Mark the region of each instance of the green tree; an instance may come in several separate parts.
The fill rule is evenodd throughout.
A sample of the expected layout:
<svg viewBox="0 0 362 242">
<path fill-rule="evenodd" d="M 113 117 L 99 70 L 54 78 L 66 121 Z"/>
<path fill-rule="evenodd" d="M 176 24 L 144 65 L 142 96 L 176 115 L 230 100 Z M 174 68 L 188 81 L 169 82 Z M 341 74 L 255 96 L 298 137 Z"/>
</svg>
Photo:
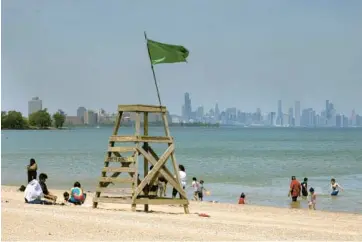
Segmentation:
<svg viewBox="0 0 362 242">
<path fill-rule="evenodd" d="M 52 125 L 52 120 L 50 115 L 46 108 L 42 110 L 38 111 L 31 114 L 30 113 L 29 119 L 29 123 L 31 126 L 35 126 L 39 128 L 47 128 Z"/>
<path fill-rule="evenodd" d="M 27 122 L 25 118 L 23 117 L 21 112 L 15 111 L 13 110 L 8 112 L 2 111 L 1 114 L 1 126 L 2 128 L 13 129 L 22 129 L 27 128 Z"/>
<path fill-rule="evenodd" d="M 66 118 L 65 115 L 59 112 L 53 114 L 53 118 L 54 124 L 56 128 L 62 128 Z"/>
</svg>

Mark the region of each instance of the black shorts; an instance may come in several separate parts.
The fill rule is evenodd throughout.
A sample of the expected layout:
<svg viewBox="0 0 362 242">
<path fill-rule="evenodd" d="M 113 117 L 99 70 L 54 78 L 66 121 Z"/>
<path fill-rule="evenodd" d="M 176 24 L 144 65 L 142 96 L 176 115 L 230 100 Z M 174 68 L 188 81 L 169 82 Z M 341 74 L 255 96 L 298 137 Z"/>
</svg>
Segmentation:
<svg viewBox="0 0 362 242">
<path fill-rule="evenodd" d="M 203 193 L 202 192 L 198 192 L 198 198 L 202 199 L 203 197 Z"/>
<path fill-rule="evenodd" d="M 293 196 L 292 199 L 293 202 L 296 202 L 298 197 L 299 196 Z"/>
</svg>

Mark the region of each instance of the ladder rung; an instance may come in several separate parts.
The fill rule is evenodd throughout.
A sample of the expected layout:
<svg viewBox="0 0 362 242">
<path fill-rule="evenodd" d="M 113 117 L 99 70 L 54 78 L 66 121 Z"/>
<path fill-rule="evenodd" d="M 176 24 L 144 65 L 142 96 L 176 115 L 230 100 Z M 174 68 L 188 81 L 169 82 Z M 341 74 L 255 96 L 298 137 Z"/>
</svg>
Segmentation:
<svg viewBox="0 0 362 242">
<path fill-rule="evenodd" d="M 99 182 L 105 182 L 122 183 L 133 183 L 134 181 L 134 179 L 130 177 L 128 178 L 111 177 L 101 177 L 99 180 Z"/>
<path fill-rule="evenodd" d="M 102 172 L 126 172 L 135 173 L 136 171 L 134 167 L 104 167 L 102 170 Z"/>
<path fill-rule="evenodd" d="M 134 147 L 108 147 L 108 152 L 120 152 L 118 153 L 132 152 L 136 151 L 136 148 Z"/>
</svg>

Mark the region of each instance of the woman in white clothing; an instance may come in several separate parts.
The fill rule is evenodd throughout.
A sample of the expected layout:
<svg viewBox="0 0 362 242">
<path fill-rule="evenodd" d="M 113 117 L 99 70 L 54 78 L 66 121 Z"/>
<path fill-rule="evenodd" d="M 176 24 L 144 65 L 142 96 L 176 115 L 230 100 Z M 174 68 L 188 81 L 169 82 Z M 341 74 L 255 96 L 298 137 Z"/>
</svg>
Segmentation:
<svg viewBox="0 0 362 242">
<path fill-rule="evenodd" d="M 181 185 L 183 189 L 185 189 L 187 182 L 187 177 L 184 166 L 183 165 L 179 165 L 179 176 Z M 175 198 L 178 192 L 175 188 L 173 188 L 172 195 L 173 198 Z"/>
</svg>

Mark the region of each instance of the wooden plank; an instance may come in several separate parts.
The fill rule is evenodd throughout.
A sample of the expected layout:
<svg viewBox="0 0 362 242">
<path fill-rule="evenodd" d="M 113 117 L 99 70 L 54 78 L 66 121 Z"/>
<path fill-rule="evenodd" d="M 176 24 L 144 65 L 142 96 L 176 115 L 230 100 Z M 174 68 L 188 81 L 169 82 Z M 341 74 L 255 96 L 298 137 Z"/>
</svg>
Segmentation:
<svg viewBox="0 0 362 242">
<path fill-rule="evenodd" d="M 118 105 L 118 111 L 127 112 L 144 112 L 161 113 L 166 113 L 167 110 L 165 106 L 148 105 L 136 104 L 134 105 Z"/>
<path fill-rule="evenodd" d="M 160 162 L 162 158 L 165 154 L 170 152 L 171 154 L 174 150 L 174 144 L 171 144 L 166 151 L 161 157 L 159 161 L 156 161 L 155 158 L 146 152 L 141 148 L 139 148 L 140 153 L 145 157 L 147 157 L 148 161 L 154 165 L 154 167 L 149 174 L 156 168 L 157 171 L 161 173 L 168 182 L 172 186 L 184 197 L 186 198 L 187 197 L 185 192 L 182 188 L 179 182 L 178 182 L 173 178 L 175 177 L 170 176 L 168 172 L 164 171 L 168 168 L 165 166 L 161 166 L 160 163 Z M 162 167 L 157 169 L 156 166 L 160 166 Z M 138 191 L 136 189 L 135 193 L 136 195 Z M 139 185 L 139 187 L 137 189 L 141 187 Z"/>
<path fill-rule="evenodd" d="M 156 136 L 150 136 L 144 135 L 146 136 L 110 136 L 109 141 L 112 142 L 140 142 L 159 143 L 171 143 L 173 142 L 173 138 L 172 137 Z"/>
<path fill-rule="evenodd" d="M 93 200 L 94 203 L 100 203 L 98 202 L 105 203 L 109 203 L 126 204 L 131 204 L 132 200 L 131 201 L 131 197 L 124 197 L 126 198 L 120 197 L 94 197 Z"/>
<path fill-rule="evenodd" d="M 108 157 L 104 160 L 107 162 L 113 162 L 128 163 L 133 163 L 135 162 L 135 158 L 133 157 Z"/>
<path fill-rule="evenodd" d="M 115 125 L 113 131 L 112 135 L 113 133 L 113 135 L 117 135 L 120 125 L 121 120 L 122 118 L 123 112 L 121 111 L 119 111 L 116 118 Z"/>
<path fill-rule="evenodd" d="M 137 170 L 133 167 L 104 167 L 102 170 L 102 172 L 128 172 L 135 173 L 135 170 Z"/>
<path fill-rule="evenodd" d="M 141 199 L 136 199 L 136 204 L 141 204 L 158 205 L 187 205 L 189 204 L 188 200 L 182 199 L 165 199 L 157 198 L 153 199 L 143 198 L 139 198 Z"/>
<path fill-rule="evenodd" d="M 135 191 L 134 196 L 135 197 L 139 195 L 141 191 L 143 191 L 144 188 L 146 184 L 150 182 L 154 176 L 156 176 L 159 171 L 162 171 L 161 167 L 162 167 L 169 157 L 170 155 L 174 150 L 174 146 L 172 143 L 172 145 L 168 147 L 168 148 L 162 156 L 161 156 L 159 161 L 155 161 L 153 157 L 148 154 L 143 148 L 139 147 L 138 148 L 138 149 L 143 156 L 147 158 L 147 160 L 151 162 L 154 166 L 153 168 L 143 180 L 139 185 Z"/>
<path fill-rule="evenodd" d="M 129 195 L 133 193 L 132 188 L 117 188 L 111 187 L 113 188 L 107 187 L 97 187 L 96 190 L 96 192 L 109 193 L 125 194 L 129 194 Z"/>
<path fill-rule="evenodd" d="M 140 112 L 137 112 L 136 115 L 135 132 L 135 136 L 140 136 L 140 127 L 141 123 L 140 116 Z M 133 190 L 135 190 L 138 185 L 138 170 L 137 168 L 134 177 L 135 180 L 132 185 Z M 136 210 L 136 206 L 135 201 L 137 194 L 136 196 L 134 192 L 133 194 L 132 201 L 132 211 L 134 211 Z M 139 168 L 138 167 L 139 161 L 139 156 L 137 151 L 135 154 L 135 167 Z M 138 143 L 136 143 L 136 147 L 139 148 L 140 144 Z"/>
<path fill-rule="evenodd" d="M 134 181 L 135 180 L 131 177 L 126 178 L 110 177 L 101 177 L 99 180 L 99 182 L 104 182 L 108 183 L 106 182 L 121 183 L 133 183 Z"/>
<path fill-rule="evenodd" d="M 137 149 L 134 147 L 108 147 L 108 152 L 115 152 L 124 153 L 129 152 L 133 152 Z"/>
<path fill-rule="evenodd" d="M 144 115 L 144 123 L 143 121 L 144 127 L 144 132 L 143 130 L 144 137 L 150 138 L 148 136 L 148 112 L 145 112 Z M 144 176 L 145 178 L 148 174 L 148 162 L 146 157 L 144 157 Z M 143 190 L 144 194 L 147 195 L 149 194 L 149 186 L 146 186 Z M 149 145 L 148 142 L 144 142 L 144 148 L 146 151 L 147 153 Z M 149 211 L 149 207 L 148 204 L 145 204 L 144 207 L 144 211 L 147 212 Z"/>
</svg>

